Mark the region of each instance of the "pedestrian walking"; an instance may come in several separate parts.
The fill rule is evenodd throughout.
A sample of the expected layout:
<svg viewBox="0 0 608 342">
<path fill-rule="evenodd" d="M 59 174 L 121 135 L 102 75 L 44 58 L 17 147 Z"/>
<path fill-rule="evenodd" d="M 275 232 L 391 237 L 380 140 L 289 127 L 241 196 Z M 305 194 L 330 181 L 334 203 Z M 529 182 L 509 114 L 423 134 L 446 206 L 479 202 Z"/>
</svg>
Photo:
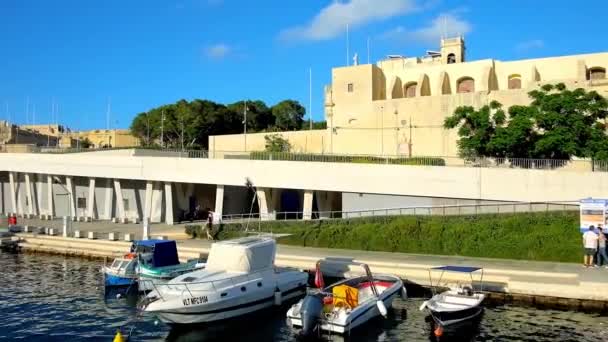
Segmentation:
<svg viewBox="0 0 608 342">
<path fill-rule="evenodd" d="M 592 224 L 588 231 L 583 234 L 583 245 L 585 250 L 584 261 L 584 267 L 588 268 L 593 266 L 593 258 L 597 251 L 598 243 L 598 235 L 594 232 L 595 228 Z"/>
<path fill-rule="evenodd" d="M 212 230 L 213 228 L 213 212 L 209 211 L 207 221 L 207 225 L 206 232 L 208 241 L 209 240 L 213 240 Z"/>
</svg>

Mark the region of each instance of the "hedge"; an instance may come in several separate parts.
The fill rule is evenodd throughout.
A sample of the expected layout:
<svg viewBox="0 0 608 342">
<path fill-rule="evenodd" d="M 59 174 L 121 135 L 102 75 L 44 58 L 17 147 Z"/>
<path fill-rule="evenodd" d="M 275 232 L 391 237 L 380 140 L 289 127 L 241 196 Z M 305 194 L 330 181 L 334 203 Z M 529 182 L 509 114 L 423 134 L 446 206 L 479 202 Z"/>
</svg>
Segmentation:
<svg viewBox="0 0 608 342">
<path fill-rule="evenodd" d="M 574 211 L 555 212 L 476 215 L 472 216 L 417 216 L 381 217 L 322 221 L 262 222 L 259 227 L 262 232 L 285 233 L 292 235 L 279 239 L 279 243 L 287 245 L 361 250 L 439 255 L 458 255 L 463 256 L 563 262 L 580 262 L 582 252 L 578 212 Z M 227 229 L 219 234 L 219 238 L 230 238 L 244 235 L 240 226 L 232 225 L 232 229 Z M 258 229 L 257 222 L 252 228 Z"/>
<path fill-rule="evenodd" d="M 255 160 L 274 160 L 297 161 L 311 161 L 344 163 L 381 164 L 404 165 L 417 165 L 440 166 L 445 166 L 445 159 L 434 157 L 404 157 L 400 158 L 396 157 L 358 156 L 346 155 L 330 155 L 302 153 L 257 151 L 250 153 L 250 159 Z"/>
</svg>

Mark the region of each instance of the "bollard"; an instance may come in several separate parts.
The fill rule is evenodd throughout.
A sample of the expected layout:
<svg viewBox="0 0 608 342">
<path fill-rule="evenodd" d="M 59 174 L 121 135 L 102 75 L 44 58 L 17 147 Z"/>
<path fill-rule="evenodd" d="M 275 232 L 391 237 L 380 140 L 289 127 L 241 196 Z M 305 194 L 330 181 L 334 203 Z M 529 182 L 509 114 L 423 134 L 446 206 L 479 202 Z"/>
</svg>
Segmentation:
<svg viewBox="0 0 608 342">
<path fill-rule="evenodd" d="M 27 225 L 23 227 L 23 231 L 26 233 L 33 233 L 33 227 L 29 226 L 28 227 Z"/>
<path fill-rule="evenodd" d="M 82 238 L 84 237 L 83 232 L 82 232 L 79 230 L 75 230 L 74 233 L 74 238 Z"/>
<path fill-rule="evenodd" d="M 68 218 L 69 217 L 65 216 L 63 218 L 63 237 L 68 237 Z"/>
<path fill-rule="evenodd" d="M 88 239 L 92 239 L 93 240 L 98 238 L 98 236 L 97 232 L 91 232 L 93 231 L 89 232 L 88 233 Z"/>
<path fill-rule="evenodd" d="M 112 241 L 116 241 L 119 240 L 119 233 L 115 232 L 110 232 L 108 235 L 108 240 Z"/>
<path fill-rule="evenodd" d="M 57 229 L 53 228 L 49 228 L 48 231 L 48 235 L 51 236 L 56 236 L 57 234 Z"/>
<path fill-rule="evenodd" d="M 125 234 L 124 235 L 124 241 L 131 242 L 132 242 L 134 238 L 133 239 L 133 234 L 127 233 Z"/>
</svg>

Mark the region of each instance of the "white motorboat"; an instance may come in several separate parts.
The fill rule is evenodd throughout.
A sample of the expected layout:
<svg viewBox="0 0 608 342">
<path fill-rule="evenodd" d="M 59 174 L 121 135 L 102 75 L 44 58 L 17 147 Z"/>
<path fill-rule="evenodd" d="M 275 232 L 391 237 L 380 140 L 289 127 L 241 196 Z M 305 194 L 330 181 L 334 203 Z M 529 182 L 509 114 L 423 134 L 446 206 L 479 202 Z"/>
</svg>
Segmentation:
<svg viewBox="0 0 608 342">
<path fill-rule="evenodd" d="M 481 291 L 483 291 L 483 269 L 478 267 L 458 266 L 443 266 L 433 268 L 429 270 L 429 276 L 431 279 L 431 270 L 441 271 L 441 275 L 437 283 L 439 284 L 443 276 L 444 272 L 452 272 L 469 273 L 471 280 L 471 286 L 459 286 L 438 294 L 435 294 L 431 299 L 426 301 L 421 305 L 420 310 L 428 309 L 432 317 L 436 323 L 443 327 L 470 320 L 475 318 L 483 312 L 483 307 L 481 304 L 486 296 L 481 292 L 474 292 L 472 287 L 473 285 L 473 273 L 481 270 Z M 431 285 L 433 287 L 432 278 Z"/>
<path fill-rule="evenodd" d="M 274 239 L 266 237 L 249 237 L 213 243 L 204 269 L 178 276 L 165 284 L 154 285 L 154 290 L 148 294 L 143 305 L 143 311 L 155 314 L 164 322 L 170 324 L 182 324 L 205 323 L 236 317 L 281 304 L 285 301 L 299 298 L 305 294 L 309 274 L 294 269 L 274 267 L 276 244 Z"/>
<path fill-rule="evenodd" d="M 372 274 L 367 264 L 359 264 L 364 268 L 366 275 L 349 278 L 325 287 L 323 285 L 319 261 L 317 265 L 317 274 L 315 278 L 315 283 L 321 290 L 312 292 L 288 310 L 287 315 L 288 324 L 301 329 L 300 333 L 305 336 L 320 335 L 322 330 L 342 334 L 348 333 L 353 329 L 380 315 L 386 317 L 388 308 L 390 308 L 395 297 L 399 295 L 407 298 L 407 293 L 400 278 L 393 275 Z"/>
</svg>

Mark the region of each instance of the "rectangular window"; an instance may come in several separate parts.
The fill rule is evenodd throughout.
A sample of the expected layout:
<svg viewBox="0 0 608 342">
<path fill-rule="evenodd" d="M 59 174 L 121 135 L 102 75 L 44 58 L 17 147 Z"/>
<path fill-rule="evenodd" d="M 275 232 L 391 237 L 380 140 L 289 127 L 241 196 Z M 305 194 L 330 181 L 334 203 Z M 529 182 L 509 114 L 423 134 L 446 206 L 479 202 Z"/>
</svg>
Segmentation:
<svg viewBox="0 0 608 342">
<path fill-rule="evenodd" d="M 348 93 L 349 92 L 353 92 L 354 88 L 354 87 L 353 83 L 349 83 L 347 86 Z"/>
<path fill-rule="evenodd" d="M 86 209 L 86 198 L 82 197 L 79 197 L 77 200 L 77 207 L 80 209 Z"/>
</svg>

